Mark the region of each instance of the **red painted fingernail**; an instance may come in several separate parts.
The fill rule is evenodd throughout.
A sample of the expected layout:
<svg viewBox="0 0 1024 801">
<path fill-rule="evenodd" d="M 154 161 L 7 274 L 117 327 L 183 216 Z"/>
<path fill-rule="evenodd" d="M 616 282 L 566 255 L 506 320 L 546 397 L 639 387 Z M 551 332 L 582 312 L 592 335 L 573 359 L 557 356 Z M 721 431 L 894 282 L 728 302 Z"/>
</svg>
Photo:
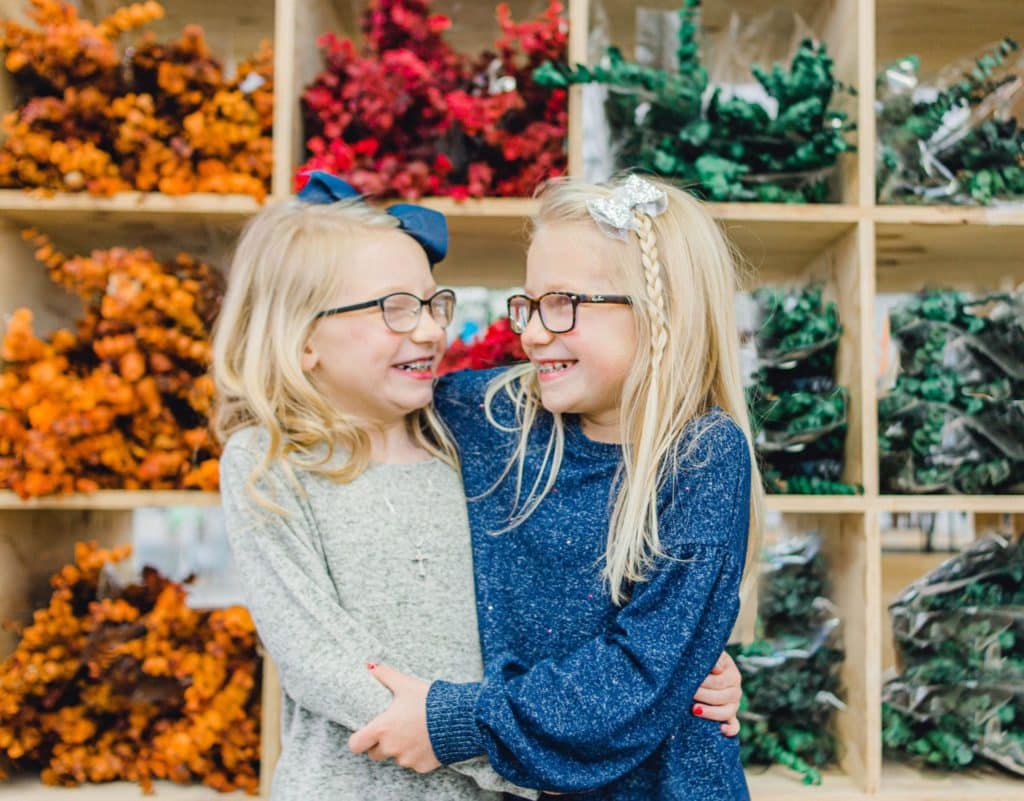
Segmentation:
<svg viewBox="0 0 1024 801">
<path fill-rule="evenodd" d="M 377 666 L 376 663 L 371 662 L 366 664 L 369 670 L 375 670 Z"/>
<path fill-rule="evenodd" d="M 700 705 L 694 705 L 693 709 L 693 713 L 697 716 L 703 716 L 704 710 Z"/>
</svg>

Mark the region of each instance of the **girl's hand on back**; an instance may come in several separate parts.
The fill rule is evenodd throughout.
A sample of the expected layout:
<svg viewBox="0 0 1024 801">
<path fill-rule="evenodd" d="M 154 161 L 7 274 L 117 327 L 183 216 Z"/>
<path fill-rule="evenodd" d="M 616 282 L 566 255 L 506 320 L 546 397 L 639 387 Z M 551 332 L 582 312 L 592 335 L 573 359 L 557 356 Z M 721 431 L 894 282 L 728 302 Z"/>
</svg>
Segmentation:
<svg viewBox="0 0 1024 801">
<path fill-rule="evenodd" d="M 433 751 L 428 732 L 426 718 L 426 700 L 430 684 L 422 679 L 404 674 L 388 665 L 367 665 L 376 678 L 394 694 L 394 700 L 388 709 L 350 737 L 348 743 L 351 751 L 355 753 L 365 753 L 376 762 L 393 758 L 399 766 L 421 773 L 428 773 L 442 766 Z"/>
<path fill-rule="evenodd" d="M 722 722 L 721 730 L 726 736 L 735 737 L 739 732 L 741 727 L 737 715 L 742 697 L 741 675 L 735 662 L 728 653 L 723 652 L 715 666 L 698 689 L 694 697 L 693 714 L 706 719 Z"/>
</svg>

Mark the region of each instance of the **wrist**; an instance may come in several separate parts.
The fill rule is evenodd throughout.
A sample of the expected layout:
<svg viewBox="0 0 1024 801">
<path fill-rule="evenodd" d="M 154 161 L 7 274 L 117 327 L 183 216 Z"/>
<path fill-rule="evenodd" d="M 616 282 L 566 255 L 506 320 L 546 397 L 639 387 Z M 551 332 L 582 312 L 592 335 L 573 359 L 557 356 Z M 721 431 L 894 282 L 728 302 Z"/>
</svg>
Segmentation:
<svg viewBox="0 0 1024 801">
<path fill-rule="evenodd" d="M 475 708 L 480 689 L 480 683 L 464 683 L 458 684 L 436 680 L 429 688 L 426 701 L 427 726 L 431 745 L 438 760 L 444 765 L 450 765 L 485 753 L 484 740 L 475 719 Z"/>
</svg>

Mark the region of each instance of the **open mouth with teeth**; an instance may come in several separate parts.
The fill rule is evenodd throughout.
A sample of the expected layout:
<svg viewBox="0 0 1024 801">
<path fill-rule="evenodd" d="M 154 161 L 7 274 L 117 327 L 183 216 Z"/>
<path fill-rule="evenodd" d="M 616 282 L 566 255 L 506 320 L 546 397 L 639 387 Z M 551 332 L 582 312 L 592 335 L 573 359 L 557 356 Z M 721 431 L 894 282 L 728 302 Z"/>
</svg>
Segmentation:
<svg viewBox="0 0 1024 801">
<path fill-rule="evenodd" d="M 392 367 L 410 377 L 417 378 L 433 378 L 434 358 L 428 358 L 396 364 Z"/>
<path fill-rule="evenodd" d="M 542 380 L 548 380 L 562 375 L 576 365 L 576 361 L 557 361 L 553 360 L 536 363 L 539 378 Z"/>
</svg>

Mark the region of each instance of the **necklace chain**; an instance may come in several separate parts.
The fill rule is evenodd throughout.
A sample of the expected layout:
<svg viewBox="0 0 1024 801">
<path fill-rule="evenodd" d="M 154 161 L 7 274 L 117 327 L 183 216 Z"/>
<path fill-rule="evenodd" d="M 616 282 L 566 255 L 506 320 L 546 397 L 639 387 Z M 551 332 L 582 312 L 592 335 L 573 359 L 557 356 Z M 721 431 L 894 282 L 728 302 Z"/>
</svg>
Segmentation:
<svg viewBox="0 0 1024 801">
<path fill-rule="evenodd" d="M 426 562 L 435 557 L 423 552 L 424 544 L 422 534 L 414 543 L 416 554 L 410 561 L 417 564 L 417 575 L 421 578 L 427 578 L 426 566 Z M 397 511 L 389 499 L 385 497 L 384 502 L 392 515 L 397 515 Z M 428 490 L 431 488 L 428 482 Z"/>
</svg>

